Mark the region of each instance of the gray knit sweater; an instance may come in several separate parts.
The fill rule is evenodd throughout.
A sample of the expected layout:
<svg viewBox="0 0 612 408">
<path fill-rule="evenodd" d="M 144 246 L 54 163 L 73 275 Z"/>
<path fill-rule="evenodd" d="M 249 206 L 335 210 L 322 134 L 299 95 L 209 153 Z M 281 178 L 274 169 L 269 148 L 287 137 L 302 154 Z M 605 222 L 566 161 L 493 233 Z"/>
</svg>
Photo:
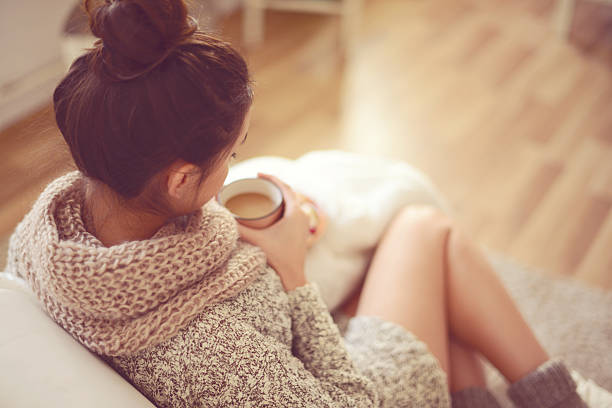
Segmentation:
<svg viewBox="0 0 612 408">
<path fill-rule="evenodd" d="M 449 407 L 445 376 L 423 343 L 399 326 L 371 317 L 351 318 L 344 340 L 333 322 L 315 286 L 310 284 L 285 294 L 280 281 L 274 271 L 270 271 L 235 298 L 206 309 L 176 336 L 156 346 L 133 355 L 113 358 L 108 362 L 158 405 L 168 407 L 216 406 L 332 407 Z"/>
<path fill-rule="evenodd" d="M 42 195 L 11 238 L 8 271 L 27 280 L 51 317 L 91 350 L 95 351 L 159 407 L 230 406 L 310 407 L 446 407 L 450 406 L 445 375 L 425 345 L 400 326 L 372 317 L 351 318 L 343 337 L 333 321 L 315 285 L 309 284 L 286 293 L 277 274 L 259 258 L 256 249 L 238 241 L 232 218 L 211 203 L 185 223 L 166 226 L 149 242 L 133 242 L 105 249 L 84 227 L 81 215 L 82 179 L 73 173 L 54 182 Z M 194 253 L 192 245 L 203 245 Z"/>
</svg>

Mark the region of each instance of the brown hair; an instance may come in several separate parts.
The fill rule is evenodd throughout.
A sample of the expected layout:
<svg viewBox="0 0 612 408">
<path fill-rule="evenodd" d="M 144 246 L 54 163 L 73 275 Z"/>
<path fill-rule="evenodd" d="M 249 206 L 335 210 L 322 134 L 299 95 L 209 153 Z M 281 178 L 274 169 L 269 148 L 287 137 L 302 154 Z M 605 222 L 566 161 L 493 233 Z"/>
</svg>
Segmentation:
<svg viewBox="0 0 612 408">
<path fill-rule="evenodd" d="M 189 16 L 183 0 L 84 0 L 84 7 L 89 16 L 91 30 L 99 39 L 93 48 L 77 59 L 55 90 L 53 98 L 57 124 L 70 150 L 77 167 L 86 177 L 104 183 L 124 199 L 136 198 L 146 191 L 153 208 L 155 194 L 147 185 L 154 176 L 178 159 L 200 166 L 204 175 L 235 142 L 252 101 L 251 81 L 245 61 L 229 44 L 197 30 L 197 23 Z"/>
</svg>

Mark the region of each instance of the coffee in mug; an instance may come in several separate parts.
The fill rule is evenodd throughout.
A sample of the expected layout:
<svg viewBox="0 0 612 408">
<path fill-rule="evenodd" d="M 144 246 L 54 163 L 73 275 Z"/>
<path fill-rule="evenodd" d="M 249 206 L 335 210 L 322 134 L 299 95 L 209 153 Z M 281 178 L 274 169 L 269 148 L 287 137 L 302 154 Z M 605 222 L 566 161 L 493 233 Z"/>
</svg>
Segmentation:
<svg viewBox="0 0 612 408">
<path fill-rule="evenodd" d="M 276 206 L 272 199 L 263 194 L 249 192 L 236 195 L 227 200 L 224 206 L 234 214 L 242 218 L 258 218 L 266 215 L 273 211 Z"/>
<path fill-rule="evenodd" d="M 283 197 L 281 191 L 275 184 L 268 180 L 260 178 L 249 178 L 237 180 L 223 187 L 217 196 L 217 201 L 231 212 L 239 223 L 252 228 L 264 228 L 272 224 L 281 217 L 283 208 Z"/>
</svg>

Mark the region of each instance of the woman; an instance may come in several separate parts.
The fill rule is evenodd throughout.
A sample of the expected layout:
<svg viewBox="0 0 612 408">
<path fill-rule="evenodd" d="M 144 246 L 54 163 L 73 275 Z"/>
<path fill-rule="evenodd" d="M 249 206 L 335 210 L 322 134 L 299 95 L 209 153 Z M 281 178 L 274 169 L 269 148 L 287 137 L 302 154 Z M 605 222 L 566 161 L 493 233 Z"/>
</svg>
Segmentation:
<svg viewBox="0 0 612 408">
<path fill-rule="evenodd" d="M 57 122 L 79 170 L 51 183 L 11 237 L 8 271 L 25 278 L 52 318 L 92 351 L 100 355 L 158 406 L 343 406 L 350 407 L 441 406 L 457 406 L 497 406 L 487 391 L 475 352 L 484 354 L 512 384 L 509 393 L 518 406 L 583 406 L 568 371 L 560 362 L 551 362 L 515 308 L 481 253 L 442 215 L 429 208 L 404 209 L 395 219 L 378 247 L 344 339 L 340 335 L 318 293 L 303 275 L 309 225 L 291 188 L 271 176 L 285 196 L 286 208 L 282 219 L 265 231 L 238 227 L 228 212 L 211 201 L 223 184 L 230 160 L 247 137 L 253 93 L 245 61 L 229 45 L 198 31 L 181 0 L 112 0 L 84 3 L 93 33 L 100 38 L 94 48 L 76 60 L 53 94 Z"/>
</svg>

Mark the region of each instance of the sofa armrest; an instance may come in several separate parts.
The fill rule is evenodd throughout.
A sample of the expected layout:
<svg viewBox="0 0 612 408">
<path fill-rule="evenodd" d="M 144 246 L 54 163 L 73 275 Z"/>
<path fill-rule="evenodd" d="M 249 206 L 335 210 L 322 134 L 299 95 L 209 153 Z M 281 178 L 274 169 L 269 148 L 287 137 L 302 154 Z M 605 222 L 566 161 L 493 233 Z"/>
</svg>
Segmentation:
<svg viewBox="0 0 612 408">
<path fill-rule="evenodd" d="M 0 406 L 23 408 L 21 407 L 154 407 L 147 399 L 103 361 L 80 344 L 48 317 L 27 292 L 18 289 L 5 281 L 0 286 L 0 386 Z M 4 279 L 0 273 L 0 281 Z"/>
</svg>

